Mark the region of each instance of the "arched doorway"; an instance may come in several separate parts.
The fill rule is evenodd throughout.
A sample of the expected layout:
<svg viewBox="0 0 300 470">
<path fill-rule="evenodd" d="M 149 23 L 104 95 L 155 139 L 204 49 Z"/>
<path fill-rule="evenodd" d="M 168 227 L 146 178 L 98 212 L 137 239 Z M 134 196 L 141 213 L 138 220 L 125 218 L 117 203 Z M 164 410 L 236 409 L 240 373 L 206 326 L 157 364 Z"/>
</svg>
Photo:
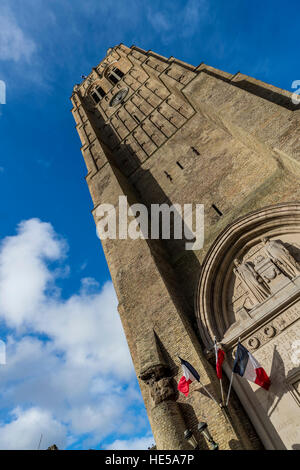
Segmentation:
<svg viewBox="0 0 300 470">
<path fill-rule="evenodd" d="M 241 218 L 229 226 L 220 234 L 211 247 L 203 263 L 196 296 L 196 313 L 200 334 L 204 344 L 208 351 L 212 349 L 215 335 L 228 354 L 224 368 L 227 375 L 231 374 L 234 353 L 239 337 L 242 343 L 258 360 L 270 376 L 272 384 L 268 392 L 235 375 L 233 386 L 266 448 L 271 449 L 297 449 L 300 444 L 300 328 L 299 324 L 300 312 L 300 203 L 287 203 L 264 208 Z"/>
</svg>

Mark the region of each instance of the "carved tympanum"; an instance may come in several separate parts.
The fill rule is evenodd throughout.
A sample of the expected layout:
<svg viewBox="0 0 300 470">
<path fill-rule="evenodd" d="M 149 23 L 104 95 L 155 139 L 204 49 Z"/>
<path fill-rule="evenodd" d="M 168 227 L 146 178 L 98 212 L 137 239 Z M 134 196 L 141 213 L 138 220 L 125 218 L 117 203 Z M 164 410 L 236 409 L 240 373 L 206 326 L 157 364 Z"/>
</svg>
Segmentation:
<svg viewBox="0 0 300 470">
<path fill-rule="evenodd" d="M 279 239 L 271 240 L 267 237 L 261 238 L 262 244 L 254 245 L 244 257 L 244 261 L 234 260 L 235 267 L 233 272 L 238 282 L 235 284 L 232 302 L 233 309 L 236 314 L 237 321 L 243 319 L 243 308 L 247 313 L 264 301 L 268 299 L 286 284 L 288 280 L 295 279 L 300 273 L 300 268 L 299 264 L 295 258 L 286 247 L 286 245 Z M 246 320 L 248 315 L 244 315 Z"/>
</svg>

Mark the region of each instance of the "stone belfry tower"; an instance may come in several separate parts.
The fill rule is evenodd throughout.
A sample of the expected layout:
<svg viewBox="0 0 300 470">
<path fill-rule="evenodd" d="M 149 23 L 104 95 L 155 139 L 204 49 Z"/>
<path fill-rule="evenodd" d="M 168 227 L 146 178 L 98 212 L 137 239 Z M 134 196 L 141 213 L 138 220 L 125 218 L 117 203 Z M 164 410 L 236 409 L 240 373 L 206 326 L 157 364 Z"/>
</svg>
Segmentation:
<svg viewBox="0 0 300 470">
<path fill-rule="evenodd" d="M 299 421 L 300 387 L 299 352 L 300 236 L 299 174 L 300 170 L 300 109 L 290 93 L 241 74 L 231 75 L 204 64 L 194 67 L 172 57 L 168 59 L 153 52 L 121 44 L 108 50 L 106 56 L 72 93 L 73 112 L 88 172 L 86 178 L 94 205 L 94 215 L 97 224 L 97 207 L 105 203 L 114 205 L 118 214 L 119 196 L 127 196 L 128 205 L 141 203 L 150 208 L 151 204 L 205 204 L 205 237 L 203 249 L 197 251 L 185 250 L 185 240 L 119 239 L 101 240 L 119 302 L 119 311 L 158 449 L 190 449 L 183 432 L 188 428 L 192 431 L 201 449 L 209 449 L 209 443 L 197 430 L 197 423 L 204 420 L 220 449 L 293 449 L 300 442 L 297 427 Z M 214 336 L 226 351 L 225 372 L 229 378 L 238 338 L 263 366 L 272 379 L 269 392 L 235 375 L 232 395 L 228 408 L 218 407 L 198 383 L 192 383 L 188 399 L 176 391 L 181 372 L 178 355 L 190 362 L 200 374 L 202 383 L 220 402 L 220 389 L 214 367 Z M 229 381 L 224 377 L 225 395 Z"/>
</svg>

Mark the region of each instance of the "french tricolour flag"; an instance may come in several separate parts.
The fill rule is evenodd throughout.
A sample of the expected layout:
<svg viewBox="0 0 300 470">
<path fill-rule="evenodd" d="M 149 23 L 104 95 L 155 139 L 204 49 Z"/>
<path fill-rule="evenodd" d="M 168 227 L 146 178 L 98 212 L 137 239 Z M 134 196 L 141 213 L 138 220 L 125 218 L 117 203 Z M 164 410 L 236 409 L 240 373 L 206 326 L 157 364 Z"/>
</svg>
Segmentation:
<svg viewBox="0 0 300 470">
<path fill-rule="evenodd" d="M 247 349 L 239 342 L 233 367 L 233 372 L 250 381 L 253 382 L 267 390 L 270 388 L 271 382 L 268 376 L 265 371 Z"/>
<path fill-rule="evenodd" d="M 184 394 L 186 396 L 188 396 L 189 390 L 189 385 L 195 380 L 199 382 L 200 378 L 200 376 L 190 363 L 184 360 L 179 357 L 182 367 L 183 375 L 180 380 L 178 384 L 178 390 Z"/>
<path fill-rule="evenodd" d="M 222 367 L 225 357 L 225 353 L 217 344 L 216 339 L 215 341 L 215 347 L 216 365 L 216 370 L 218 379 L 221 380 L 222 378 Z"/>
</svg>

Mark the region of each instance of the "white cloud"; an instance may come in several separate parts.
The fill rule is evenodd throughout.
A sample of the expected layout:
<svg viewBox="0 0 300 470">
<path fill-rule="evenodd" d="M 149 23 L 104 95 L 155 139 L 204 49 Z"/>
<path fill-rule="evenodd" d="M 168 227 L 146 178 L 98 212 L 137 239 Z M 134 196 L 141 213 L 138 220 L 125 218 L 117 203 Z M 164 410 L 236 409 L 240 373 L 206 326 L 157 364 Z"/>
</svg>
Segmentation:
<svg viewBox="0 0 300 470">
<path fill-rule="evenodd" d="M 106 450 L 146 450 L 154 444 L 154 441 L 152 436 L 146 435 L 146 436 L 139 438 L 135 438 L 128 440 L 115 440 L 113 443 L 106 447 Z"/>
<path fill-rule="evenodd" d="M 33 407 L 25 411 L 18 407 L 12 411 L 12 421 L 5 424 L 0 424 L 0 450 L 12 450 L 37 449 L 42 435 L 41 445 L 41 449 L 46 448 L 55 443 L 62 449 L 66 443 L 66 431 L 65 426 L 53 418 L 49 412 Z"/>
<path fill-rule="evenodd" d="M 197 28 L 201 28 L 202 24 L 203 24 L 203 20 L 206 20 L 209 10 L 209 6 L 207 0 L 188 0 L 188 1 L 183 11 L 182 20 L 182 24 L 181 35 L 185 37 L 191 36 L 196 32 Z"/>
<path fill-rule="evenodd" d="M 148 19 L 150 23 L 157 32 L 165 32 L 169 30 L 171 26 L 170 22 L 168 20 L 167 15 L 165 15 L 161 12 L 156 12 L 149 10 L 148 11 Z"/>
<path fill-rule="evenodd" d="M 53 261 L 58 259 L 63 256 L 66 249 L 65 243 L 56 238 L 54 231 L 51 225 L 46 223 L 42 223 L 37 219 L 32 219 L 28 221 L 20 223 L 18 227 L 18 235 L 13 237 L 8 237 L 2 242 L 0 256 L 0 311 L 9 326 L 17 327 L 24 323 L 34 319 L 38 308 L 45 297 L 45 290 L 54 280 L 54 274 L 47 268 L 47 261 Z"/>
<path fill-rule="evenodd" d="M 101 362 L 101 370 L 107 374 L 111 372 L 119 377 L 125 378 L 132 374 L 132 367 L 127 345 L 121 326 L 117 310 L 117 302 L 114 290 L 111 283 L 107 283 L 103 288 L 100 294 L 92 294 L 87 293 L 85 284 L 79 295 L 74 295 L 65 302 L 47 299 L 35 319 L 38 330 L 50 336 L 54 341 L 57 348 L 64 349 L 69 362 L 78 365 L 84 365 L 95 371 Z"/>
<path fill-rule="evenodd" d="M 88 265 L 88 261 L 86 260 L 80 265 L 79 269 L 80 271 L 84 271 Z"/>
<path fill-rule="evenodd" d="M 202 27 L 204 21 L 206 21 L 210 12 L 209 5 L 207 0 L 188 0 L 183 8 L 179 10 L 174 4 L 169 4 L 161 5 L 159 12 L 153 4 L 147 8 L 147 19 L 155 31 L 159 33 L 165 43 L 170 43 L 176 37 L 182 37 L 187 38 L 192 36 L 196 31 Z"/>
<path fill-rule="evenodd" d="M 14 408 L 19 405 L 10 423 L 3 425 L 0 429 L 20 429 L 25 421 L 33 427 L 31 416 L 41 416 L 41 423 L 49 421 L 54 429 L 57 421 L 61 426 L 59 436 L 64 436 L 65 442 L 69 442 L 71 435 L 73 441 L 86 434 L 85 445 L 95 446 L 109 434 L 118 432 L 118 436 L 135 435 L 148 428 L 140 394 L 137 391 L 132 362 L 117 310 L 117 299 L 111 282 L 106 283 L 101 290 L 95 279 L 83 278 L 79 292 L 66 299 L 62 299 L 55 285 L 57 277 L 63 270 L 67 249 L 65 241 L 58 237 L 51 224 L 42 222 L 38 219 L 30 219 L 19 224 L 16 235 L 5 238 L 0 245 L 0 318 L 13 330 L 7 340 L 6 365 L 1 367 L 1 386 L 0 397 L 3 407 Z M 30 430 L 27 440 L 21 440 L 20 448 L 34 448 L 37 436 Z M 11 437 L 10 449 L 17 445 L 15 438 Z M 140 416 L 136 416 L 135 407 L 139 407 Z M 36 411 L 29 415 L 28 406 Z"/>
<path fill-rule="evenodd" d="M 37 48 L 35 42 L 29 37 L 25 33 L 18 24 L 14 15 L 9 10 L 4 8 L 0 13 L 0 60 L 11 60 L 15 62 L 22 60 L 29 62 Z"/>
</svg>

